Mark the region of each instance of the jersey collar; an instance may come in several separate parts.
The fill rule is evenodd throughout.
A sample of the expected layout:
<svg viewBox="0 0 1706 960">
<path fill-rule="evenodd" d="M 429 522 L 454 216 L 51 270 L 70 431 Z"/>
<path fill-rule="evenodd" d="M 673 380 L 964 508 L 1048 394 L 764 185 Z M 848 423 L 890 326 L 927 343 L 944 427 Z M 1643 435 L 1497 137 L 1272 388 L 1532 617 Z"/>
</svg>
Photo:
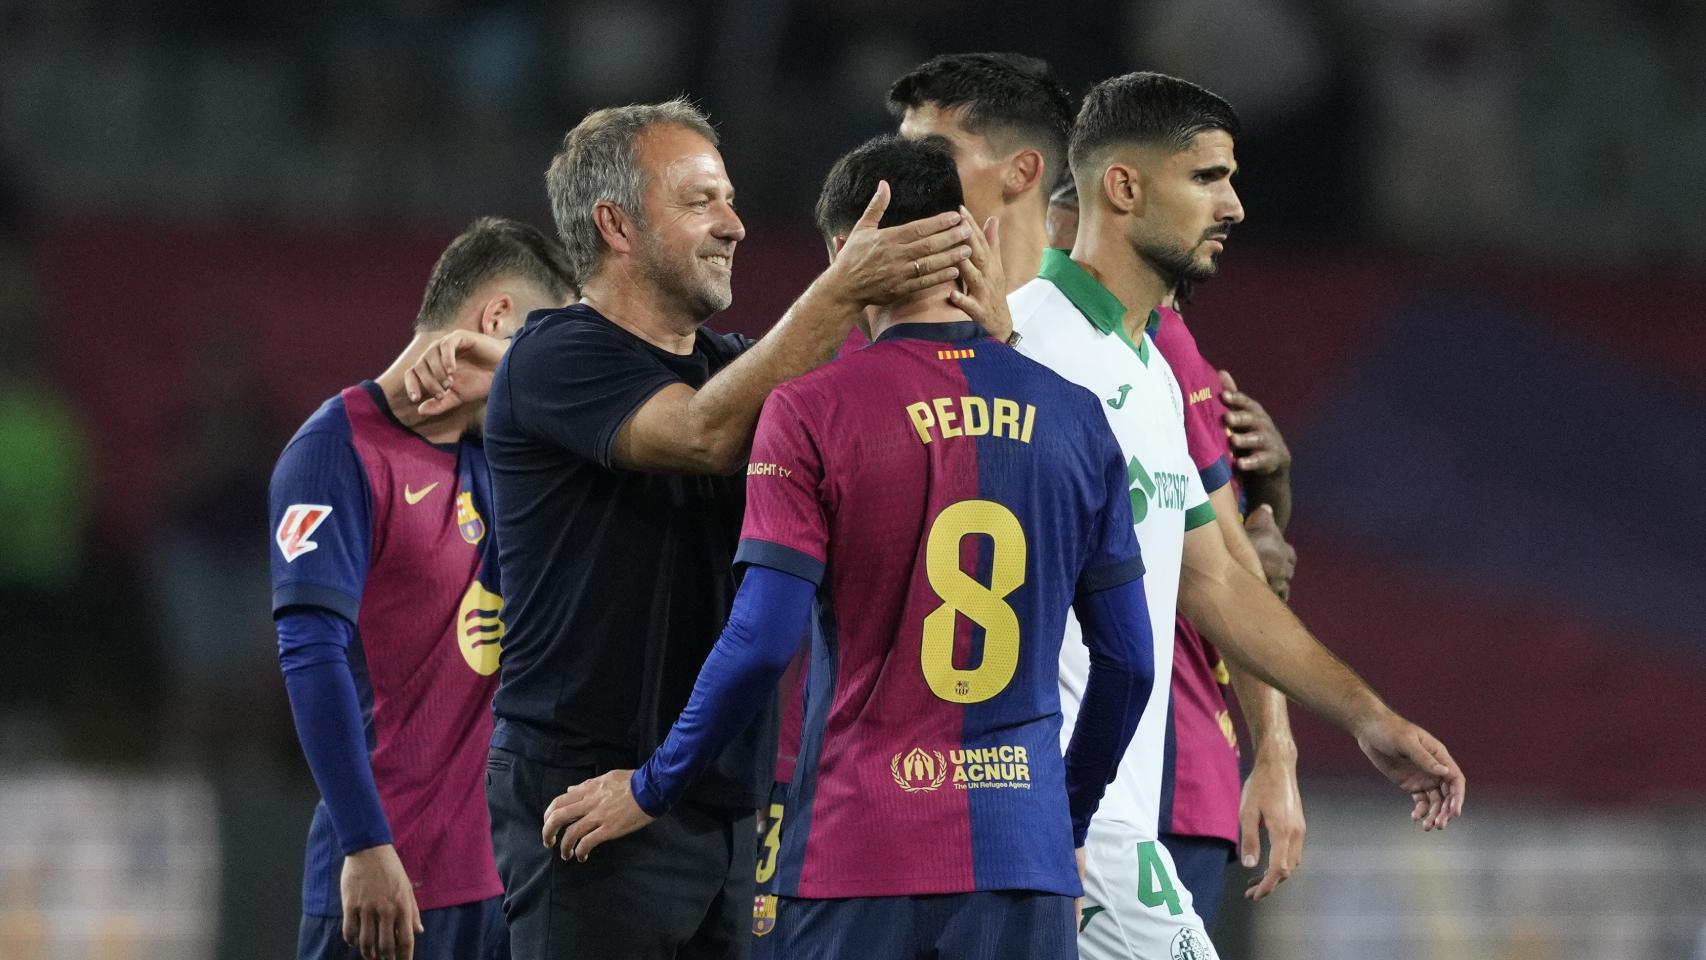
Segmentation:
<svg viewBox="0 0 1706 960">
<path fill-rule="evenodd" d="M 942 323 L 903 323 L 894 325 L 883 331 L 877 338 L 878 342 L 899 338 L 919 339 L 942 342 L 959 342 L 977 339 L 987 335 L 974 321 L 957 321 Z"/>
<path fill-rule="evenodd" d="M 1099 330 L 1107 335 L 1116 335 L 1130 347 L 1147 366 L 1149 352 L 1148 337 L 1133 343 L 1122 321 L 1127 309 L 1119 299 L 1064 251 L 1051 248 L 1044 251 L 1039 277 L 1050 282 Z M 1159 311 L 1152 310 L 1145 325 L 1145 331 L 1153 336 L 1159 325 Z"/>
</svg>

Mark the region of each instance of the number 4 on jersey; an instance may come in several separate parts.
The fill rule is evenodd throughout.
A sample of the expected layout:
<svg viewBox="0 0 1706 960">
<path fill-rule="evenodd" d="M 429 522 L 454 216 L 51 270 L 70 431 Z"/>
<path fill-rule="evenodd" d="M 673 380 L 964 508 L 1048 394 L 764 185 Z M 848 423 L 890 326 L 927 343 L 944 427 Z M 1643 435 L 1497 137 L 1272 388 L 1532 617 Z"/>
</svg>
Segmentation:
<svg viewBox="0 0 1706 960">
<path fill-rule="evenodd" d="M 1138 891 L 1139 901 L 1146 907 L 1167 906 L 1170 915 L 1180 915 L 1183 911 L 1177 891 L 1165 863 L 1158 850 L 1156 841 L 1144 841 L 1137 844 L 1139 876 Z"/>
</svg>

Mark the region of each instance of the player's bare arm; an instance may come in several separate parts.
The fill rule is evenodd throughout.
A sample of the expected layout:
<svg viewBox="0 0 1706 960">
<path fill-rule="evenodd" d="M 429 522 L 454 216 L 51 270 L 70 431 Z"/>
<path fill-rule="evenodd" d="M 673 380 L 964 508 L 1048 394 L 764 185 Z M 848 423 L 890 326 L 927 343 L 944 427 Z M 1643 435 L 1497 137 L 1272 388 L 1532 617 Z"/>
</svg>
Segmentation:
<svg viewBox="0 0 1706 960">
<path fill-rule="evenodd" d="M 418 404 L 418 413 L 424 417 L 438 416 L 464 404 L 484 399 L 490 392 L 491 380 L 510 342 L 507 338 L 495 337 L 459 328 L 446 335 L 429 348 L 414 365 L 404 372 L 403 389 L 409 401 Z"/>
<path fill-rule="evenodd" d="M 1428 830 L 1442 827 L 1461 813 L 1466 778 L 1444 746 L 1429 733 L 1393 712 L 1352 670 L 1317 641 L 1265 584 L 1233 561 L 1219 532 L 1203 526 L 1186 534 L 1178 608 L 1230 659 L 1351 734 L 1377 768 L 1416 802 L 1411 815 Z"/>
<path fill-rule="evenodd" d="M 1268 866 L 1245 893 L 1252 900 L 1263 899 L 1288 877 L 1300 862 L 1305 830 L 1296 772 L 1296 746 L 1291 734 L 1286 697 L 1235 663 L 1226 664 L 1250 737 L 1254 753 L 1251 774 L 1246 780 L 1240 803 L 1240 862 L 1247 868 L 1255 868 L 1260 859 L 1262 830 L 1267 832 L 1269 845 Z M 1235 563 L 1255 576 L 1263 577 L 1262 559 L 1246 534 L 1232 485 L 1228 482 L 1208 495 L 1224 542 Z"/>
<path fill-rule="evenodd" d="M 342 931 L 345 942 L 358 948 L 364 960 L 387 958 L 406 960 L 413 956 L 415 934 L 425 932 L 411 883 L 392 844 L 386 843 L 354 852 L 345 857 L 340 882 L 343 916 Z"/>
<path fill-rule="evenodd" d="M 1239 390 L 1231 374 L 1223 369 L 1220 374 L 1224 389 L 1220 398 L 1229 410 L 1225 416 L 1230 442 L 1236 457 L 1234 464 L 1240 472 L 1250 502 L 1270 506 L 1279 530 L 1283 531 L 1289 522 L 1292 508 L 1290 481 L 1291 455 L 1282 435 L 1264 407 L 1251 396 Z"/>
<path fill-rule="evenodd" d="M 741 467 L 763 399 L 779 384 L 825 363 L 845 338 L 865 306 L 883 304 L 959 276 L 959 266 L 972 252 L 966 242 L 974 232 L 957 211 L 887 228 L 877 226 L 888 203 L 887 184 L 881 185 L 830 267 L 815 280 L 766 336 L 697 391 L 682 383 L 665 388 L 648 400 L 618 432 L 612 450 L 614 462 L 625 469 L 727 474 Z"/>
</svg>

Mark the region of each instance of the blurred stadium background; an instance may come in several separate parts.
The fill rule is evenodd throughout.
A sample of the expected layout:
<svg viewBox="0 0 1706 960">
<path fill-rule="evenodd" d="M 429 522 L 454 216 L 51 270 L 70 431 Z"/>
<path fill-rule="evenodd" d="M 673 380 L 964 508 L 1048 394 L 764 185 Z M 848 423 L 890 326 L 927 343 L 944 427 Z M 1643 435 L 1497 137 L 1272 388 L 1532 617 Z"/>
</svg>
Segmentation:
<svg viewBox="0 0 1706 960">
<path fill-rule="evenodd" d="M 1228 96 L 1245 116 L 1239 187 L 1250 217 L 1188 314 L 1205 351 L 1273 410 L 1296 455 L 1297 610 L 1392 700 L 1451 744 L 1474 783 L 1467 817 L 1441 836 L 1420 836 L 1346 739 L 1299 717 L 1309 842 L 1303 870 L 1267 904 L 1229 914 L 1217 936 L 1230 959 L 1706 958 L 1706 500 L 1691 491 L 1706 464 L 1706 5 L 1696 0 L 1097 0 L 1044 4 L 989 0 L 716 0 L 225 2 L 213 0 L 0 0 L 0 885 L 0 959 L 282 958 L 293 950 L 303 832 L 314 796 L 277 675 L 268 607 L 264 490 L 281 442 L 324 396 L 383 368 L 406 337 L 428 269 L 445 241 L 476 214 L 502 213 L 549 225 L 540 176 L 559 138 L 589 107 L 689 93 L 718 121 L 748 228 L 725 328 L 760 331 L 823 263 L 808 207 L 833 156 L 889 123 L 881 102 L 888 81 L 934 52 L 1013 48 L 1048 58 L 1076 93 L 1103 76 L 1143 67 L 1181 74 Z"/>
</svg>

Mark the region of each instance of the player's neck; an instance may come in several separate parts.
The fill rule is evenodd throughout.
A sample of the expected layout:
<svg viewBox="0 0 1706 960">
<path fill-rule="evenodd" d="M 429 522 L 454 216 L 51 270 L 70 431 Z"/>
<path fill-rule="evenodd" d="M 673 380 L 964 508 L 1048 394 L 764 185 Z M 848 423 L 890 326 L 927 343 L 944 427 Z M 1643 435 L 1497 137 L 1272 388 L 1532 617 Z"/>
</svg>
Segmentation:
<svg viewBox="0 0 1706 960">
<path fill-rule="evenodd" d="M 448 330 L 416 334 L 409 344 L 393 363 L 375 379 L 392 413 L 400 423 L 431 443 L 454 443 L 462 438 L 481 415 L 484 404 L 467 404 L 437 416 L 425 417 L 420 414 L 416 403 L 409 400 L 404 389 L 404 372 L 413 366 Z"/>
<path fill-rule="evenodd" d="M 655 282 L 643 282 L 636 276 L 637 268 L 629 262 L 624 261 L 611 264 L 590 278 L 582 289 L 581 301 L 621 328 L 661 349 L 680 355 L 692 354 L 698 329 L 709 317 L 690 316 L 675 300 L 664 297 Z"/>
<path fill-rule="evenodd" d="M 1164 303 L 1170 303 L 1171 284 L 1150 263 L 1139 256 L 1127 240 L 1109 231 L 1081 229 L 1070 256 L 1127 307 L 1123 320 L 1128 335 L 1135 341 L 1147 324 L 1150 313 Z"/>
<path fill-rule="evenodd" d="M 967 314 L 947 300 L 948 294 L 953 288 L 951 283 L 943 283 L 887 307 L 875 310 L 871 316 L 869 333 L 872 340 L 878 339 L 886 330 L 901 324 L 965 322 L 971 319 Z"/>
<path fill-rule="evenodd" d="M 1034 196 L 1028 196 L 1005 207 L 999 227 L 999 246 L 1009 294 L 1033 280 L 1039 274 L 1043 253 L 1048 244 L 1047 233 L 1046 204 L 1039 209 Z"/>
</svg>

